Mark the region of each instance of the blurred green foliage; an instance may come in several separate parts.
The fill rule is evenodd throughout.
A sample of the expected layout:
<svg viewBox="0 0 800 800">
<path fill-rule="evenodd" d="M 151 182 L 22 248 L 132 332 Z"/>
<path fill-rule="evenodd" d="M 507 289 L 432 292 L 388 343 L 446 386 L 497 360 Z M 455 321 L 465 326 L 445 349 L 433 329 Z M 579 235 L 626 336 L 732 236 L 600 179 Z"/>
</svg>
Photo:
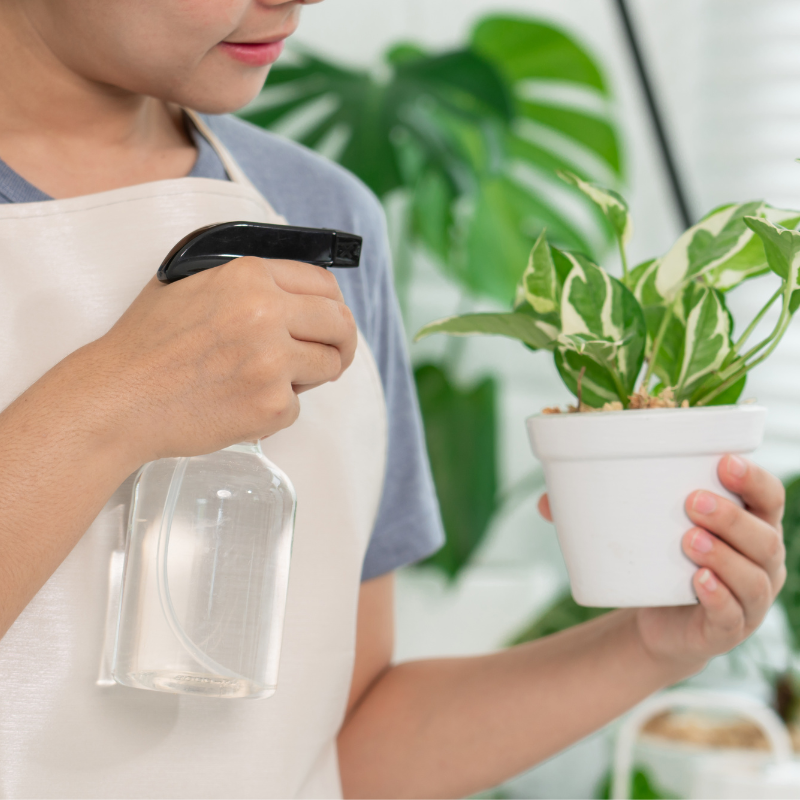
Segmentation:
<svg viewBox="0 0 800 800">
<path fill-rule="evenodd" d="M 557 633 L 578 624 L 589 621 L 606 613 L 611 609 L 583 607 L 577 604 L 568 592 L 558 597 L 550 606 L 529 625 L 513 638 L 509 644 L 514 645 L 534 640 Z"/>
<path fill-rule="evenodd" d="M 415 375 L 425 426 L 427 448 L 437 485 L 443 521 L 448 534 L 445 545 L 426 562 L 439 568 L 451 578 L 455 577 L 479 544 L 496 509 L 497 498 L 496 445 L 496 406 L 497 384 L 491 377 L 485 379 L 472 388 L 462 389 L 454 385 L 440 365 L 429 364 L 417 367 Z"/>
<path fill-rule="evenodd" d="M 534 241 L 545 226 L 552 242 L 595 255 L 611 238 L 604 216 L 574 187 L 564 187 L 555 177 L 556 170 L 567 170 L 587 179 L 620 181 L 622 170 L 619 137 L 610 112 L 611 93 L 598 63 L 582 45 L 562 29 L 528 17 L 494 15 L 480 20 L 462 47 L 431 53 L 410 42 L 390 46 L 376 70 L 352 68 L 300 48 L 288 53 L 272 68 L 262 94 L 240 115 L 257 125 L 282 132 L 334 159 L 357 175 L 385 202 L 398 203 L 403 212 L 392 215 L 396 282 L 404 307 L 417 256 L 423 252 L 465 294 L 508 304 Z M 439 364 L 421 367 L 415 371 L 433 471 L 447 534 L 447 546 L 430 561 L 452 577 L 463 567 L 479 543 L 500 503 L 497 497 L 496 412 L 497 383 L 489 380 L 466 390 L 456 385 L 454 364 L 446 355 Z"/>
<path fill-rule="evenodd" d="M 381 199 L 401 190 L 409 205 L 405 229 L 399 235 L 404 243 L 422 247 L 451 278 L 473 293 L 510 303 L 519 273 L 538 234 L 546 225 L 551 242 L 592 254 L 593 248 L 584 224 L 552 202 L 547 182 L 560 169 L 588 177 L 586 163 L 595 165 L 591 172 L 621 177 L 619 136 L 605 108 L 611 95 L 597 63 L 581 45 L 561 29 L 528 18 L 491 15 L 478 23 L 464 47 L 432 54 L 413 44 L 396 44 L 385 53 L 382 72 L 350 68 L 303 50 L 274 65 L 262 94 L 241 115 L 264 128 L 290 127 L 296 140 L 330 155 L 362 179 Z M 607 232 L 605 221 L 576 191 L 571 193 Z M 579 103 L 573 96 L 576 88 L 586 96 Z"/>
<path fill-rule="evenodd" d="M 786 614 L 793 637 L 794 648 L 800 651 L 800 476 L 786 482 L 786 504 L 783 521 L 784 539 L 786 547 L 786 557 L 787 577 L 778 599 L 785 609 Z"/>
<path fill-rule="evenodd" d="M 667 793 L 655 785 L 651 776 L 642 768 L 636 768 L 633 776 L 630 796 L 631 800 L 672 800 L 676 795 Z M 604 778 L 597 791 L 596 797 L 600 800 L 608 800 L 611 796 L 611 773 L 609 772 Z"/>
</svg>

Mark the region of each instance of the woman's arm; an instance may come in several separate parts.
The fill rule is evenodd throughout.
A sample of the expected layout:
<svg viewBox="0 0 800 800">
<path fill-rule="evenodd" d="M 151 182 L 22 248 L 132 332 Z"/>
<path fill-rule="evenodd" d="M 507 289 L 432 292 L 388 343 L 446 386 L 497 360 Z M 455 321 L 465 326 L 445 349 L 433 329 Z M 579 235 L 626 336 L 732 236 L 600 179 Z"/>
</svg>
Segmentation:
<svg viewBox="0 0 800 800">
<path fill-rule="evenodd" d="M 120 484 L 139 464 L 111 411 L 112 407 L 98 378 L 103 374 L 91 349 L 86 347 L 64 360 L 0 414 L 0 637 L 4 633 L 73 547 Z"/>
<path fill-rule="evenodd" d="M 121 482 L 142 463 L 162 457 L 208 453 L 239 441 L 266 436 L 292 424 L 299 412 L 297 393 L 338 376 L 351 363 L 356 344 L 356 327 L 332 275 L 317 267 L 291 262 L 244 258 L 166 286 L 151 280 L 109 333 L 68 356 L 0 413 L 0 633 L 1 637 L 77 542 Z"/>
<path fill-rule="evenodd" d="M 722 461 L 719 474 L 725 486 L 744 498 L 748 511 L 720 498 L 711 511 L 692 495 L 687 502 L 687 513 L 696 525 L 684 538 L 684 550 L 701 568 L 695 577 L 699 606 L 617 611 L 548 638 L 482 657 L 420 661 L 391 666 L 391 646 L 385 642 L 392 625 L 392 578 L 384 577 L 363 585 L 359 613 L 357 653 L 349 713 L 338 739 L 343 788 L 346 797 L 462 797 L 489 788 L 543 760 L 609 722 L 653 692 L 700 670 L 711 656 L 731 649 L 758 626 L 784 580 L 783 554 L 779 529 L 783 500 L 781 483 L 757 467 L 729 458 Z"/>
<path fill-rule="evenodd" d="M 345 797 L 463 797 L 493 786 L 543 760 L 610 721 L 653 692 L 683 677 L 683 673 L 653 660 L 636 634 L 636 611 L 619 611 L 548 638 L 482 657 L 440 659 L 405 663 L 378 672 L 378 679 L 352 712 L 339 736 L 339 755 Z M 384 607 L 386 622 L 392 615 L 392 578 L 375 579 L 376 587 L 364 586 L 371 599 Z M 360 637 L 382 636 L 382 629 L 369 631 L 359 628 Z"/>
</svg>

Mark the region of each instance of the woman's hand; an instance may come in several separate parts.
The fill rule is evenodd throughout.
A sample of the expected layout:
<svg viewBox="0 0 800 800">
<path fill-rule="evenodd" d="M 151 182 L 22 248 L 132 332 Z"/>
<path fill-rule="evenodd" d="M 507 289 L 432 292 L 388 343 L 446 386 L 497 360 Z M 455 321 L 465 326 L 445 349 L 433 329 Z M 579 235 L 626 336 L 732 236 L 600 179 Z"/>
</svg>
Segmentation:
<svg viewBox="0 0 800 800">
<path fill-rule="evenodd" d="M 646 650 L 660 662 L 672 662 L 679 671 L 690 674 L 700 668 L 711 657 L 729 651 L 753 632 L 761 623 L 785 581 L 786 573 L 781 523 L 784 505 L 784 489 L 779 480 L 756 465 L 737 456 L 726 456 L 719 462 L 718 473 L 721 483 L 729 490 L 742 498 L 745 507 L 710 492 L 696 491 L 687 498 L 686 511 L 694 526 L 683 536 L 682 547 L 687 556 L 699 566 L 692 581 L 700 604 L 691 606 L 638 609 L 637 614 L 638 633 Z M 540 502 L 540 511 L 547 519 L 551 518 L 546 494 Z"/>
<path fill-rule="evenodd" d="M 210 452 L 243 440 L 264 437 L 292 424 L 299 414 L 298 393 L 339 377 L 353 359 L 357 341 L 356 325 L 332 274 L 321 268 L 298 262 L 245 257 L 165 286 L 153 278 L 107 334 L 67 358 L 85 394 L 101 406 L 98 415 L 131 446 L 139 463 L 157 458 Z"/>
</svg>

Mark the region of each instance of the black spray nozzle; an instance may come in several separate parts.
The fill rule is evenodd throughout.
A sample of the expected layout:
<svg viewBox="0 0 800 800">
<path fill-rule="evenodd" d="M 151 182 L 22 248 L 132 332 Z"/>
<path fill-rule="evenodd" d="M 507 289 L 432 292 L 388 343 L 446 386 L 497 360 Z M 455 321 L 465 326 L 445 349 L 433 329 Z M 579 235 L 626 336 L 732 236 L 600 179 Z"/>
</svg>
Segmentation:
<svg viewBox="0 0 800 800">
<path fill-rule="evenodd" d="M 157 276 L 160 281 L 170 283 L 243 256 L 300 261 L 324 267 L 359 267 L 362 238 L 353 234 L 333 230 L 298 227 L 241 221 L 206 226 L 189 234 L 176 244 L 159 267 Z"/>
</svg>

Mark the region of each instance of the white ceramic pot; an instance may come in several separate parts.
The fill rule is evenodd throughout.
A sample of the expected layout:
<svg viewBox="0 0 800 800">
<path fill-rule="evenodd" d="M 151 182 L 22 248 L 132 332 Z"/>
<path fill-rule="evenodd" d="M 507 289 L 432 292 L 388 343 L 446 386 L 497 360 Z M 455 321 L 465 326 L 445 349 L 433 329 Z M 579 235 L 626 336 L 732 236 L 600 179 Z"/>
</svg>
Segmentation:
<svg viewBox="0 0 800 800">
<path fill-rule="evenodd" d="M 654 409 L 596 413 L 535 415 L 526 421 L 533 451 L 543 464 L 552 514 L 576 602 L 584 606 L 613 607 L 686 605 L 697 602 L 691 582 L 696 566 L 682 553 L 681 538 L 691 526 L 683 506 L 691 491 L 702 488 L 739 501 L 722 487 L 716 473 L 720 457 L 727 453 L 742 454 L 754 451 L 762 442 L 766 410 L 754 404 L 681 409 Z"/>
</svg>

